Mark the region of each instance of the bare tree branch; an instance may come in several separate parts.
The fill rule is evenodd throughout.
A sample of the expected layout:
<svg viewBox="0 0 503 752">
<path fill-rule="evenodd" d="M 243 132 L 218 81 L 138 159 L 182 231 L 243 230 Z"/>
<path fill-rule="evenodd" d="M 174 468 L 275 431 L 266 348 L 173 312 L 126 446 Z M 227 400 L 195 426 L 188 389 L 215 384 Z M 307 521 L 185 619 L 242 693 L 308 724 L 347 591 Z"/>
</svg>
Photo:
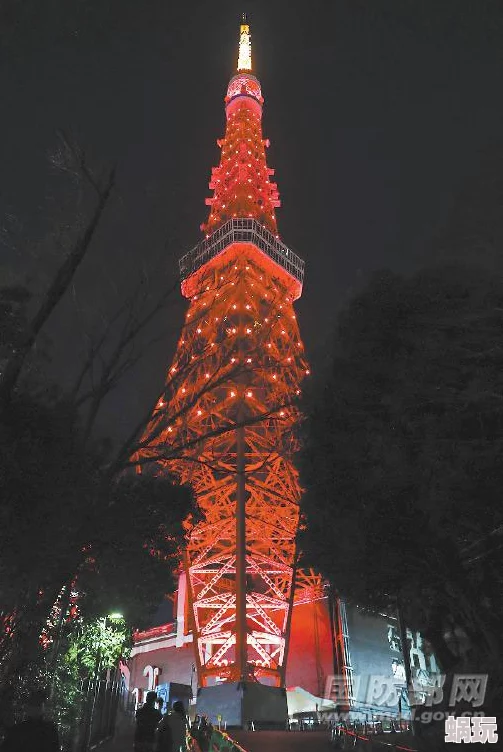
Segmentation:
<svg viewBox="0 0 503 752">
<path fill-rule="evenodd" d="M 41 330 L 64 295 L 89 248 L 115 185 L 115 177 L 116 171 L 114 166 L 109 172 L 103 188 L 99 190 L 99 198 L 90 221 L 59 269 L 51 282 L 38 310 L 32 320 L 24 339 L 8 361 L 4 371 L 0 376 L 0 404 L 7 405 L 18 380 L 26 358 L 33 346 Z"/>
</svg>

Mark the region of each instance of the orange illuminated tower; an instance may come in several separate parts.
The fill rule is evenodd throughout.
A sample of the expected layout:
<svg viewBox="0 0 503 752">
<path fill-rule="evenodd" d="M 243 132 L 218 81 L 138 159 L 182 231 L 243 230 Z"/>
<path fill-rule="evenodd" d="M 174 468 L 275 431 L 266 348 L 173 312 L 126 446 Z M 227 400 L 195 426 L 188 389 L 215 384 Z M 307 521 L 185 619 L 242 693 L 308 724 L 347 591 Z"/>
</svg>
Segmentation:
<svg viewBox="0 0 503 752">
<path fill-rule="evenodd" d="M 279 239 L 275 210 L 280 204 L 272 169 L 268 167 L 261 123 L 263 104 L 260 82 L 252 73 L 250 30 L 244 18 L 241 26 L 237 72 L 230 80 L 225 98 L 226 136 L 217 142 L 221 150 L 220 164 L 213 169 L 209 186 L 214 195 L 205 201 L 210 207 L 201 242 L 180 260 L 183 295 L 191 302 L 166 385 L 166 391 L 153 415 L 142 454 L 192 486 L 205 519 L 189 529 L 185 557 L 188 600 L 200 687 L 220 682 L 255 682 L 272 687 L 284 687 L 286 654 L 293 599 L 300 488 L 292 457 L 296 447 L 295 428 L 298 418 L 296 403 L 307 368 L 293 304 L 302 292 L 304 262 Z"/>
</svg>

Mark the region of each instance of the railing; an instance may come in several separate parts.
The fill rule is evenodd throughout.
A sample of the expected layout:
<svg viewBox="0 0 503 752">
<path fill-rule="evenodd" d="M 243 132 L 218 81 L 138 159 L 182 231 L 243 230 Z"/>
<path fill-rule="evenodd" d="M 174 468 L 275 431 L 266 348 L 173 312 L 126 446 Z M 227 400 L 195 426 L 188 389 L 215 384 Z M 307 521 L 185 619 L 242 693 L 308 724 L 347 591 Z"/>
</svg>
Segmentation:
<svg viewBox="0 0 503 752">
<path fill-rule="evenodd" d="M 144 640 L 155 639 L 162 636 L 176 636 L 177 622 L 170 622 L 170 623 L 151 628 L 143 631 L 137 630 L 133 632 L 133 639 L 134 643 L 139 642 Z"/>
<path fill-rule="evenodd" d="M 211 738 L 207 743 L 197 741 L 190 735 L 187 736 L 187 748 L 189 752 L 247 752 L 226 733 L 217 729 L 212 729 Z"/>
<path fill-rule="evenodd" d="M 221 730 L 214 729 L 211 739 L 210 746 L 210 752 L 247 752 L 242 747 L 227 734 Z"/>
<path fill-rule="evenodd" d="M 253 243 L 270 258 L 302 284 L 304 276 L 304 261 L 263 226 L 253 219 L 238 218 L 230 220 L 182 257 L 179 262 L 180 273 L 182 281 L 190 276 L 206 263 L 217 255 L 234 242 L 246 242 Z"/>
<path fill-rule="evenodd" d="M 388 742 L 373 738 L 373 734 L 365 734 L 353 729 L 342 726 L 331 729 L 330 736 L 333 749 L 348 750 L 354 750 L 358 752 L 416 752 L 415 748 L 396 742 Z M 190 752 L 246 752 L 246 750 L 242 747 L 226 733 L 217 729 L 213 729 L 210 742 L 199 743 L 191 736 L 187 736 L 187 747 Z M 309 749 L 309 743 L 308 734 L 306 734 L 306 749 Z"/>
<path fill-rule="evenodd" d="M 358 750 L 358 752 L 417 752 L 414 748 L 403 744 L 391 742 L 387 742 L 373 738 L 372 735 L 367 735 L 351 729 L 340 726 L 333 729 L 331 733 L 331 739 L 334 749 L 348 750 L 353 749 Z"/>
</svg>

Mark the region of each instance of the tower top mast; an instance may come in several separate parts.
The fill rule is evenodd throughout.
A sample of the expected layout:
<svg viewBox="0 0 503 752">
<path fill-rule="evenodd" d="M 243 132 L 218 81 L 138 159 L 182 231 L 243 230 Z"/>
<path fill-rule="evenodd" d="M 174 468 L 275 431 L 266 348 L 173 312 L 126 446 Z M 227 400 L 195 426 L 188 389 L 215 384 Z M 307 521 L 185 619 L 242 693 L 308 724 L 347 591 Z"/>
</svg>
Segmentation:
<svg viewBox="0 0 503 752">
<path fill-rule="evenodd" d="M 237 70 L 230 79 L 225 98 L 226 126 L 225 138 L 216 140 L 221 152 L 219 165 L 212 169 L 209 187 L 214 194 L 205 200 L 210 209 L 207 221 L 200 226 L 205 238 L 179 260 L 183 294 L 191 298 L 200 282 L 200 274 L 206 274 L 208 265 L 236 242 L 249 243 L 272 262 L 275 276 L 282 279 L 290 297 L 294 300 L 301 295 L 304 272 L 304 261 L 280 241 L 275 211 L 280 205 L 277 184 L 271 180 L 275 170 L 268 167 L 265 150 L 270 144 L 262 135 L 262 111 L 263 101 L 260 83 L 252 72 L 250 28 L 245 15 L 240 23 L 239 53 Z"/>
<path fill-rule="evenodd" d="M 237 69 L 238 72 L 251 72 L 252 68 L 251 47 L 251 38 L 249 25 L 247 21 L 246 14 L 243 14 L 242 21 L 240 27 L 239 50 Z"/>
</svg>

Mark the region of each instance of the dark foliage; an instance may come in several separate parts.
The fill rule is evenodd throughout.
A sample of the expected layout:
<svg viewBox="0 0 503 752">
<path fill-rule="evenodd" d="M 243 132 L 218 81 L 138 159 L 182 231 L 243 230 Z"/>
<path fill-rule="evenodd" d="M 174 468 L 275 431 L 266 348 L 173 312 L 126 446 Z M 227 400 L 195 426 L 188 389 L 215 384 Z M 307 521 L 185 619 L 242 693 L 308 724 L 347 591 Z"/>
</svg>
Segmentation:
<svg viewBox="0 0 503 752">
<path fill-rule="evenodd" d="M 500 623 L 503 617 L 501 550 L 497 544 L 498 530 L 503 523 L 501 488 L 503 480 L 503 288 L 499 278 L 479 267 L 452 266 L 424 270 L 407 279 L 390 273 L 379 273 L 340 316 L 336 338 L 336 354 L 326 378 L 321 377 L 306 400 L 305 447 L 301 458 L 302 478 L 307 490 L 302 506 L 307 523 L 302 542 L 306 553 L 343 594 L 373 608 L 383 608 L 400 597 L 408 622 L 432 637 L 445 665 L 456 659 L 454 647 L 447 651 L 442 637 L 460 627 L 467 636 L 479 667 L 501 661 Z"/>
<path fill-rule="evenodd" d="M 178 563 L 176 554 L 184 538 L 184 521 L 194 510 L 190 492 L 174 483 L 170 477 L 110 473 L 107 444 L 90 441 L 84 432 L 78 406 L 56 388 L 31 374 L 30 379 L 22 379 L 2 409 L 0 424 L 0 678 L 4 691 L 39 674 L 43 663 L 51 662 L 50 641 L 71 638 L 71 624 L 62 631 L 53 607 L 56 601 L 66 614 L 70 584 L 77 590 L 80 619 L 86 622 L 115 610 L 122 612 L 130 626 L 145 626 L 150 615 L 173 585 L 172 574 Z M 3 352 L 8 359 L 23 339 L 29 293 L 23 288 L 2 290 L 0 315 Z M 49 640 L 49 651 L 44 655 L 39 642 L 42 629 Z M 57 598 L 64 587 L 62 600 Z"/>
<path fill-rule="evenodd" d="M 61 401 L 49 406 L 24 395 L 11 403 L 0 426 L 2 504 L 0 508 L 0 607 L 3 615 L 14 614 L 13 633 L 6 642 L 15 644 L 17 631 L 28 637 L 31 648 L 37 650 L 37 637 L 62 586 L 77 578 L 77 588 L 82 594 L 80 609 L 90 617 L 109 612 L 110 608 L 125 612 L 130 623 L 137 624 L 145 620 L 172 585 L 171 575 L 177 550 L 183 538 L 182 522 L 191 509 L 191 497 L 186 489 L 175 486 L 170 479 L 141 476 L 110 478 L 98 448 L 91 451 L 82 445 L 77 415 L 71 406 Z M 26 646 L 23 651 L 23 660 L 27 659 Z"/>
</svg>

